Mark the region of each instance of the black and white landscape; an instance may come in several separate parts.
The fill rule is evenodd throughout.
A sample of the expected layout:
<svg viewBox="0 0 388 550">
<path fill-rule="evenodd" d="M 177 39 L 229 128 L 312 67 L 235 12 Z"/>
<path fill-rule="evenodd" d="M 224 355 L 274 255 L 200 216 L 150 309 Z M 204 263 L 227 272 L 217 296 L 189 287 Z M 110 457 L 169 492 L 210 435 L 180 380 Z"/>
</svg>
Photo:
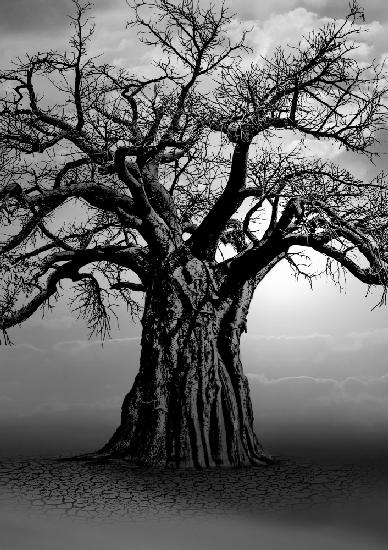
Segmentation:
<svg viewBox="0 0 388 550">
<path fill-rule="evenodd" d="M 388 386 L 388 317 L 385 303 L 388 278 L 388 222 L 386 164 L 388 86 L 386 69 L 388 10 L 383 1 L 367 0 L 364 5 L 326 0 L 279 0 L 263 5 L 241 0 L 228 4 L 171 0 L 93 2 L 34 0 L 2 1 L 0 8 L 0 271 L 2 280 L 0 294 L 0 528 L 3 548 L 50 548 L 59 531 L 65 548 L 124 547 L 130 537 L 136 547 L 182 548 L 283 547 L 383 548 L 386 541 Z M 77 456 L 77 461 L 56 461 Z"/>
</svg>

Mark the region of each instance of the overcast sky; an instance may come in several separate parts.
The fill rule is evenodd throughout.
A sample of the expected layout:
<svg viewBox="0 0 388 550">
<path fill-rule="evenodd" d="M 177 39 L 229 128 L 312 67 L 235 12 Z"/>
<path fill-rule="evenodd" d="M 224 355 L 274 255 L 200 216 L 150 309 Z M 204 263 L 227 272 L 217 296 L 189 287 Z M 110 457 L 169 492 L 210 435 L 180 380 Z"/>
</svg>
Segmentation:
<svg viewBox="0 0 388 550">
<path fill-rule="evenodd" d="M 367 289 L 349 275 L 345 293 L 324 279 L 317 281 L 312 292 L 305 282 L 293 279 L 287 267 L 280 265 L 270 274 L 257 291 L 249 317 L 247 334 L 243 340 L 243 361 L 251 383 L 254 408 L 259 431 L 272 448 L 288 451 L 276 443 L 288 433 L 301 440 L 311 441 L 315 434 L 326 434 L 321 447 L 327 446 L 327 441 L 357 441 L 367 437 L 381 438 L 388 427 L 388 311 L 386 307 L 370 311 L 379 299 L 378 293 L 365 297 Z M 44 320 L 38 313 L 22 327 L 11 331 L 14 347 L 0 347 L 0 427 L 4 434 L 2 451 L 72 450 L 102 443 L 118 421 L 121 402 L 138 369 L 140 328 L 121 312 L 119 329 L 113 330 L 112 339 L 103 346 L 87 339 L 87 330 L 68 310 L 66 296 Z M 269 2 L 234 0 L 232 8 L 238 21 L 248 22 L 252 29 L 249 39 L 256 55 L 270 53 L 278 43 L 286 44 L 297 41 L 300 35 L 334 17 L 343 17 L 348 7 L 348 0 L 273 0 Z M 16 56 L 39 50 L 65 48 L 68 41 L 68 17 L 72 3 L 67 0 L 0 0 L 0 63 L 4 67 Z M 97 0 L 94 11 L 96 30 L 92 47 L 95 54 L 102 54 L 102 59 L 121 66 L 147 67 L 154 53 L 138 47 L 135 31 L 124 28 L 129 13 L 124 0 Z M 383 0 L 366 0 L 364 4 L 369 33 L 362 37 L 359 52 L 360 62 L 373 58 L 380 60 L 388 53 L 388 3 Z M 328 157 L 353 170 L 358 177 L 370 177 L 376 170 L 364 159 L 357 159 L 331 146 L 310 141 L 309 147 L 316 154 Z M 378 169 L 387 165 L 382 157 Z M 387 147 L 383 140 L 381 150 Z"/>
</svg>

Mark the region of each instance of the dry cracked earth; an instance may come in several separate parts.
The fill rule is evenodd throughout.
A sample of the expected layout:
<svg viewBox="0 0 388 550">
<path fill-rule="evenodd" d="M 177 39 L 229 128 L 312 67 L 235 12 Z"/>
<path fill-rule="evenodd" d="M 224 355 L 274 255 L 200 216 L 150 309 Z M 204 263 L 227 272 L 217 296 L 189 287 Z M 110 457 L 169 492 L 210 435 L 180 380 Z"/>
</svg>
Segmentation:
<svg viewBox="0 0 388 550">
<path fill-rule="evenodd" d="M 159 549 L 223 548 L 297 549 L 322 548 L 361 549 L 388 548 L 388 466 L 372 464 L 318 464 L 299 459 L 283 458 L 276 465 L 261 468 L 191 471 L 149 470 L 132 467 L 122 461 L 110 461 L 105 463 L 64 461 L 46 458 L 2 458 L 0 462 L 0 550 L 66 549 L 111 548 Z"/>
</svg>

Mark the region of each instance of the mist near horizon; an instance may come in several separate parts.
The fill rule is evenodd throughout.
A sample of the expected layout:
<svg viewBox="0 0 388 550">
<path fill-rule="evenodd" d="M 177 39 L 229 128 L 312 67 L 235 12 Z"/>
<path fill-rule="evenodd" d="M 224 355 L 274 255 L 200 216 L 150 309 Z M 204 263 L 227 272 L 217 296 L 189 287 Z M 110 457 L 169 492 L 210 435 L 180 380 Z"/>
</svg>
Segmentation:
<svg viewBox="0 0 388 550">
<path fill-rule="evenodd" d="M 388 439 L 385 434 L 388 423 L 388 381 L 386 361 L 388 354 L 388 327 L 386 307 L 371 311 L 375 297 L 364 298 L 362 285 L 349 281 L 346 294 L 340 294 L 336 288 L 322 280 L 317 282 L 313 293 L 305 283 L 294 280 L 286 271 L 280 269 L 265 279 L 256 293 L 248 320 L 248 333 L 242 338 L 242 362 L 250 384 L 256 432 L 265 449 L 273 455 L 299 456 L 318 460 L 348 461 L 370 460 L 378 463 L 388 458 Z M 88 340 L 86 331 L 82 323 L 69 316 L 63 299 L 54 312 L 43 319 L 37 314 L 25 325 L 13 331 L 14 347 L 0 347 L 0 456 L 33 455 L 69 455 L 96 450 L 104 445 L 119 424 L 122 400 L 131 387 L 139 366 L 140 354 L 139 324 L 129 323 L 124 314 L 120 318 L 120 326 L 104 344 Z M 276 291 L 282 285 L 282 292 Z"/>
</svg>

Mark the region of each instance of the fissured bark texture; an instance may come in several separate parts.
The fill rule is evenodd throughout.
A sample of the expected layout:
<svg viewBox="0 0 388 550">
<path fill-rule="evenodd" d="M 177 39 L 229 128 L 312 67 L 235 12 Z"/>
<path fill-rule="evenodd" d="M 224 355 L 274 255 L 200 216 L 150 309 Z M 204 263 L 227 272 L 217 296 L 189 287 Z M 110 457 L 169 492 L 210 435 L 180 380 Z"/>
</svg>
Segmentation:
<svg viewBox="0 0 388 550">
<path fill-rule="evenodd" d="M 264 464 L 270 461 L 258 441 L 253 429 L 253 416 L 248 384 L 240 360 L 240 335 L 245 329 L 246 317 L 253 291 L 253 284 L 248 283 L 232 296 L 219 298 L 218 285 L 212 266 L 187 254 L 175 254 L 160 266 L 147 290 L 144 313 L 140 370 L 131 390 L 125 398 L 122 408 L 121 424 L 100 454 L 121 457 L 143 466 L 185 468 L 190 467 L 243 466 Z"/>
</svg>

